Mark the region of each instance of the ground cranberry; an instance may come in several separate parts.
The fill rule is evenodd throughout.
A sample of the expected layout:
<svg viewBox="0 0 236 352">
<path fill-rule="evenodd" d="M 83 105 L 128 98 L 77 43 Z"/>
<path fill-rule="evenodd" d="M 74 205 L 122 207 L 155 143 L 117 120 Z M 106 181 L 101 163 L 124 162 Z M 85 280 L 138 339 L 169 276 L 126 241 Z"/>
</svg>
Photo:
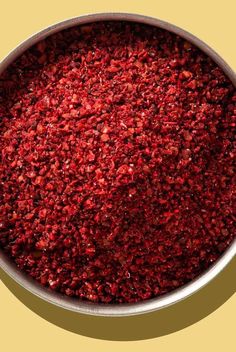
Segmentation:
<svg viewBox="0 0 236 352">
<path fill-rule="evenodd" d="M 105 22 L 69 29 L 45 39 L 16 60 L 2 75 L 0 82 L 0 246 L 19 267 L 43 285 L 67 295 L 94 302 L 111 303 L 135 302 L 161 295 L 189 282 L 215 262 L 235 238 L 235 158 L 236 96 L 234 87 L 219 67 L 204 54 L 191 44 L 169 32 L 144 25 L 121 22 Z"/>
</svg>

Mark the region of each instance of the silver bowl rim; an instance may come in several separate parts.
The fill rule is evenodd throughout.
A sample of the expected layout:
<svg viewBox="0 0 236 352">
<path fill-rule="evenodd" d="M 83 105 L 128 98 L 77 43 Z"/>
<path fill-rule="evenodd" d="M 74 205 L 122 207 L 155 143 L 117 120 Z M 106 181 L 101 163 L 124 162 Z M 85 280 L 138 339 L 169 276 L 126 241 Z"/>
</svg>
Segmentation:
<svg viewBox="0 0 236 352">
<path fill-rule="evenodd" d="M 211 267 L 189 283 L 175 290 L 161 296 L 136 303 L 126 304 L 104 304 L 81 301 L 75 298 L 68 297 L 44 287 L 17 268 L 15 264 L 0 249 L 0 268 L 21 286 L 33 294 L 42 299 L 61 308 L 71 311 L 95 316 L 116 317 L 129 316 L 148 313 L 170 306 L 186 298 L 195 293 L 206 285 L 218 275 L 236 255 L 236 238 L 223 254 Z M 102 21 L 125 21 L 145 24 L 161 28 L 176 34 L 192 43 L 214 60 L 236 87 L 236 74 L 230 67 L 217 53 L 201 40 L 188 32 L 174 25 L 156 18 L 130 13 L 101 13 L 89 14 L 69 19 L 55 24 L 37 33 L 24 41 L 6 56 L 0 64 L 0 74 L 18 57 L 29 48 L 41 40 L 55 33 L 74 26 L 92 23 Z"/>
</svg>

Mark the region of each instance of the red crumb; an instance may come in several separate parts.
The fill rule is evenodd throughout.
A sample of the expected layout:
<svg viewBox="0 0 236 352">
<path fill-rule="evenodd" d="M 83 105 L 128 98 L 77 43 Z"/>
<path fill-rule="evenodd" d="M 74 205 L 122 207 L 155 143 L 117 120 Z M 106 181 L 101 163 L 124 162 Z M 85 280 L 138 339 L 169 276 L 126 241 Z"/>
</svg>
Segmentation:
<svg viewBox="0 0 236 352">
<path fill-rule="evenodd" d="M 16 263 L 18 267 L 42 284 L 67 295 L 91 301 L 109 303 L 136 302 L 166 293 L 192 280 L 219 258 L 235 237 L 235 215 L 233 207 L 235 200 L 235 150 L 236 98 L 235 89 L 220 68 L 209 58 L 189 43 L 167 31 L 137 24 L 113 22 L 76 27 L 54 35 L 29 50 L 5 71 L 0 80 L 0 246 Z"/>
</svg>

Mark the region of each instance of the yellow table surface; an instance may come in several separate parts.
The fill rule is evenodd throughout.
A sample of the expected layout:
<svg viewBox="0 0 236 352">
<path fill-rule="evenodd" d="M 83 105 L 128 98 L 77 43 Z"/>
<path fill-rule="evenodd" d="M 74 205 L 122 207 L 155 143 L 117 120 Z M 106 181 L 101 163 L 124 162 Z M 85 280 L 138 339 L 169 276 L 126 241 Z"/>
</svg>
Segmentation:
<svg viewBox="0 0 236 352">
<path fill-rule="evenodd" d="M 151 351 L 192 351 L 221 351 L 230 352 L 236 350 L 235 342 L 236 328 L 236 257 L 219 277 L 198 293 L 183 302 L 162 311 L 137 317 L 112 319 L 89 317 L 63 311 L 48 304 L 31 295 L 17 285 L 0 270 L 0 348 L 1 352 L 16 351 L 23 352 L 54 351 L 60 352 L 69 351 Z M 0 60 L 21 42 L 34 33 L 54 23 L 73 17 L 88 13 L 114 11 L 139 13 L 159 18 L 170 22 L 187 30 L 203 40 L 213 48 L 236 70 L 235 27 L 236 1 L 232 0 L 219 1 L 205 0 L 188 1 L 180 0 L 156 0 L 136 0 L 104 1 L 74 0 L 8 1 L 1 1 L 0 24 L 0 34 L 1 38 L 0 53 Z"/>
</svg>

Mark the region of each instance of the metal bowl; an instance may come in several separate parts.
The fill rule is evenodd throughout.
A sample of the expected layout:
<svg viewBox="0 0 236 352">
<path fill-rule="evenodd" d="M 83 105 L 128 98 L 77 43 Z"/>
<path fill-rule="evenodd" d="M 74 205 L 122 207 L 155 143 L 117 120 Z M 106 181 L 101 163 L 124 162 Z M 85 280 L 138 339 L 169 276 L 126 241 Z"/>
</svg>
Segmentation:
<svg viewBox="0 0 236 352">
<path fill-rule="evenodd" d="M 208 283 L 219 274 L 236 254 L 236 238 L 229 247 L 219 259 L 206 271 L 189 283 L 173 291 L 162 296 L 132 304 L 100 304 L 85 302 L 75 298 L 71 298 L 59 293 L 54 292 L 49 289 L 42 286 L 17 268 L 15 264 L 0 250 L 0 267 L 12 278 L 19 284 L 32 293 L 44 300 L 65 309 L 81 313 L 99 316 L 107 316 L 111 317 L 124 316 L 128 316 L 150 312 L 166 307 L 186 298 L 200 289 Z M 97 14 L 87 15 L 71 19 L 65 21 L 54 25 L 38 33 L 25 41 L 9 54 L 0 64 L 0 74 L 18 57 L 26 50 L 36 43 L 56 32 L 75 26 L 100 21 L 127 21 L 146 24 L 165 29 L 178 35 L 184 38 L 199 48 L 215 61 L 236 87 L 236 74 L 218 54 L 203 42 L 191 34 L 169 23 L 153 18 L 134 14 L 118 13 L 103 13 Z"/>
</svg>

